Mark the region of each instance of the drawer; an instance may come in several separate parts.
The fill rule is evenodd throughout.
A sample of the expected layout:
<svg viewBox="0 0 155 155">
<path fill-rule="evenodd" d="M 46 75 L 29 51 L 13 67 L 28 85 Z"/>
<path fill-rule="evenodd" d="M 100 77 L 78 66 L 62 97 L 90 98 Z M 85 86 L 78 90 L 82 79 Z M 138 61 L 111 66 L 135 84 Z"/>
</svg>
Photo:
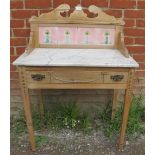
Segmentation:
<svg viewBox="0 0 155 155">
<path fill-rule="evenodd" d="M 128 72 L 108 72 L 104 74 L 104 83 L 127 83 L 128 79 Z"/>
<path fill-rule="evenodd" d="M 51 83 L 67 83 L 77 83 L 81 84 L 98 83 L 119 83 L 127 83 L 128 79 L 128 72 L 115 72 L 111 71 L 107 72 L 101 71 L 79 71 L 81 70 L 75 71 L 63 71 L 59 70 L 61 71 L 28 71 L 26 72 L 27 82 L 32 83 L 44 84 Z"/>
<path fill-rule="evenodd" d="M 44 71 L 27 71 L 26 73 L 27 81 L 31 83 L 50 83 L 50 72 Z"/>
<path fill-rule="evenodd" d="M 51 73 L 51 83 L 103 83 L 104 78 L 103 75 L 101 71 L 54 71 L 52 72 Z"/>
</svg>

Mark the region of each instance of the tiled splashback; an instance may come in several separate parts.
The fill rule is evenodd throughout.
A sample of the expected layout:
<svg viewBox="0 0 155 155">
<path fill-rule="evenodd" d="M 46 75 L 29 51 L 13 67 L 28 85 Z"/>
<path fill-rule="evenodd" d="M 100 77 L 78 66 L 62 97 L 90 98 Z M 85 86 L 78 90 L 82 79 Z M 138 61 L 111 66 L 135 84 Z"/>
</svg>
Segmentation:
<svg viewBox="0 0 155 155">
<path fill-rule="evenodd" d="M 65 44 L 72 45 L 114 45 L 115 39 L 115 29 L 113 28 L 96 28 L 78 27 L 39 27 L 39 44 L 56 45 L 67 45 Z"/>
</svg>

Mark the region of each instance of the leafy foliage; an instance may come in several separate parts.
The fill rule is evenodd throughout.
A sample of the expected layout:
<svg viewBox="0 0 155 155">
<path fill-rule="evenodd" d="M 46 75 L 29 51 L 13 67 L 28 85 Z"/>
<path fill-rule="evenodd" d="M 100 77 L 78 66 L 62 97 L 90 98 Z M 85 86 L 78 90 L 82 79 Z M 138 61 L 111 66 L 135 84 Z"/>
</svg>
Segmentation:
<svg viewBox="0 0 155 155">
<path fill-rule="evenodd" d="M 92 120 L 92 118 L 85 114 L 80 113 L 79 109 L 75 103 L 69 103 L 65 104 L 61 104 L 53 111 L 55 112 L 47 111 L 46 110 L 44 117 L 41 117 L 38 113 L 34 112 L 33 111 L 32 117 L 33 115 L 33 121 L 34 129 L 38 131 L 43 129 L 50 130 L 55 130 L 55 131 L 66 128 L 67 129 L 77 130 L 81 130 L 86 133 L 90 132 L 94 127 L 94 120 Z M 144 98 L 141 96 L 137 96 L 139 97 L 134 97 L 132 103 L 129 114 L 128 124 L 127 129 L 127 135 L 135 135 L 137 136 L 141 134 L 144 134 L 144 121 L 145 115 Z M 119 134 L 120 126 L 122 111 L 123 110 L 122 106 L 118 107 L 117 111 L 116 112 L 115 117 L 112 121 L 111 118 L 111 114 L 112 110 L 110 102 L 105 109 L 103 109 L 101 113 L 98 114 L 100 123 L 98 128 L 101 129 L 102 126 L 105 135 L 111 138 L 115 135 Z M 19 118 L 17 119 L 12 119 L 11 122 L 11 130 L 14 134 L 19 135 L 23 134 L 27 132 L 24 114 L 20 112 Z M 48 138 L 43 136 L 37 136 L 36 140 L 39 146 L 47 143 L 48 142 Z"/>
<path fill-rule="evenodd" d="M 24 116 L 23 112 L 19 112 L 19 116 L 17 120 L 17 118 L 11 118 L 11 131 L 16 135 L 21 135 L 25 133 L 26 133 L 26 125 Z"/>
<path fill-rule="evenodd" d="M 68 103 L 58 106 L 57 108 L 54 112 L 48 111 L 46 111 L 44 117 L 41 117 L 37 112 L 33 112 L 32 117 L 33 117 L 33 121 L 34 129 L 38 131 L 44 129 L 49 130 L 53 129 L 54 130 L 58 130 L 64 128 L 71 129 L 82 130 L 85 132 L 89 131 L 92 129 L 91 124 L 92 124 L 90 119 L 86 115 L 80 114 L 80 112 L 78 108 L 75 103 Z M 17 119 L 12 121 L 12 131 L 18 135 L 26 132 L 26 125 L 25 120 L 23 116 L 23 113 L 21 113 L 20 117 Z"/>
<path fill-rule="evenodd" d="M 137 135 L 144 134 L 144 119 L 145 115 L 144 98 L 142 96 L 138 96 L 133 98 L 132 103 L 129 114 L 127 130 L 127 135 Z M 120 127 L 121 117 L 123 108 L 121 105 L 117 110 L 117 111 L 113 120 L 111 120 L 111 115 L 112 109 L 110 104 L 108 104 L 106 108 L 101 112 L 101 119 L 103 124 L 103 128 L 105 135 L 109 137 L 113 137 L 113 135 L 115 135 L 119 133 Z"/>
</svg>

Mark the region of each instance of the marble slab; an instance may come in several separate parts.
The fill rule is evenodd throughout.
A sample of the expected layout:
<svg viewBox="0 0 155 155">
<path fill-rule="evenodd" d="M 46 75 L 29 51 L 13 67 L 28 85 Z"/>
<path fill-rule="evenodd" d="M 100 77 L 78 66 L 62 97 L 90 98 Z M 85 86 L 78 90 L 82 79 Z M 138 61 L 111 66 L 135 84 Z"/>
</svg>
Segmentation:
<svg viewBox="0 0 155 155">
<path fill-rule="evenodd" d="M 50 48 L 36 48 L 28 55 L 24 53 L 13 62 L 14 65 L 21 66 L 69 66 L 88 67 L 137 67 L 139 66 L 137 62 L 131 57 L 127 58 L 122 55 L 117 49 L 78 49 Z"/>
</svg>

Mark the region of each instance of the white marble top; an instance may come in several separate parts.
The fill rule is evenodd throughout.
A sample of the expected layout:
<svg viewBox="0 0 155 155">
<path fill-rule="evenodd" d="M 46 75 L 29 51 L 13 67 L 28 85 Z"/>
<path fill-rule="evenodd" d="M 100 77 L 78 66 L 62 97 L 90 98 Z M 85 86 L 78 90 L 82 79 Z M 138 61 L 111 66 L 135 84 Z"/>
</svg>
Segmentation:
<svg viewBox="0 0 155 155">
<path fill-rule="evenodd" d="M 89 67 L 137 67 L 139 66 L 137 62 L 131 57 L 127 58 L 122 55 L 117 49 L 74 49 L 46 48 L 35 48 L 29 55 L 23 54 L 13 62 L 14 65 L 21 66 L 70 66 Z"/>
</svg>

